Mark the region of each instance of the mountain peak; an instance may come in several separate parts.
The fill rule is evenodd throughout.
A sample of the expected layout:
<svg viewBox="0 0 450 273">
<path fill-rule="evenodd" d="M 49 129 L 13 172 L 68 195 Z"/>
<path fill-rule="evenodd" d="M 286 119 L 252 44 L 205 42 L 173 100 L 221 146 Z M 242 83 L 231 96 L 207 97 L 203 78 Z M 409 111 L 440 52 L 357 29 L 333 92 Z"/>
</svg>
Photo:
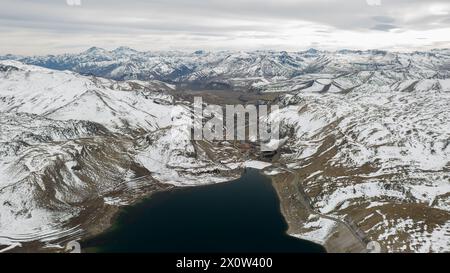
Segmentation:
<svg viewBox="0 0 450 273">
<path fill-rule="evenodd" d="M 314 48 L 311 48 L 305 51 L 307 53 L 314 54 L 318 53 L 318 50 Z"/>
<path fill-rule="evenodd" d="M 97 47 L 93 46 L 95 47 L 92 47 L 85 51 L 84 53 L 88 54 L 103 53 L 106 51 L 105 49 Z"/>
<path fill-rule="evenodd" d="M 206 51 L 202 50 L 197 50 L 193 53 L 196 55 L 202 55 L 206 53 Z"/>
<path fill-rule="evenodd" d="M 112 51 L 113 53 L 120 54 L 134 54 L 138 52 L 137 50 L 136 52 L 136 50 L 126 46 L 122 46 L 120 47 L 119 47 Z"/>
</svg>

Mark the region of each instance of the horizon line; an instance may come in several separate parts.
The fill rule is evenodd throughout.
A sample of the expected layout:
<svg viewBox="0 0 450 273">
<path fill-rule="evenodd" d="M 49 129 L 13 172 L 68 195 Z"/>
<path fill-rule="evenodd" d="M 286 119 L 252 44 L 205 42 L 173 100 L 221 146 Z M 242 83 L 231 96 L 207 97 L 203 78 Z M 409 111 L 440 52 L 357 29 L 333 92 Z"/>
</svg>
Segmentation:
<svg viewBox="0 0 450 273">
<path fill-rule="evenodd" d="M 95 50 L 101 50 L 110 53 L 112 53 L 121 49 L 126 49 L 134 51 L 137 53 L 164 53 L 175 52 L 196 54 L 219 53 L 224 53 L 228 52 L 233 53 L 241 52 L 246 53 L 267 52 L 282 53 L 284 52 L 289 53 L 299 53 L 311 51 L 314 51 L 326 53 L 337 53 L 342 51 L 357 52 L 372 52 L 377 51 L 389 53 L 401 53 L 405 54 L 420 53 L 425 53 L 435 51 L 441 51 L 450 50 L 450 47 L 438 47 L 427 49 L 417 50 L 419 49 L 402 50 L 394 49 L 392 50 L 380 48 L 364 49 L 348 48 L 324 49 L 313 47 L 307 49 L 297 50 L 279 50 L 271 48 L 265 49 L 242 50 L 236 49 L 202 49 L 200 48 L 196 50 L 188 49 L 178 49 L 156 50 L 148 49 L 150 50 L 139 50 L 129 46 L 121 46 L 111 49 L 99 46 L 90 46 L 83 50 L 75 52 L 70 52 L 54 54 L 50 53 L 44 54 L 26 54 L 4 53 L 0 53 L 0 56 L 30 57 L 39 56 L 49 56 L 72 55 L 78 55 Z"/>
</svg>

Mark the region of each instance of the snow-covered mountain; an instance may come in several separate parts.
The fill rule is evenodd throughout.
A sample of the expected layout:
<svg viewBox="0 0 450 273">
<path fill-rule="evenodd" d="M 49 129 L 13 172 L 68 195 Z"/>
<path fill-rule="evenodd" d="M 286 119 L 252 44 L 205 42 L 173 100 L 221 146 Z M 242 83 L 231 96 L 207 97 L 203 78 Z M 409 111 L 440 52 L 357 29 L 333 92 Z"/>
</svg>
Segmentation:
<svg viewBox="0 0 450 273">
<path fill-rule="evenodd" d="M 285 106 L 270 118 L 282 120 L 284 133 L 289 135 L 288 148 L 278 161 L 297 171 L 308 199 L 316 212 L 342 219 L 352 219 L 367 235 L 367 239 L 380 242 L 385 250 L 393 252 L 407 251 L 416 252 L 441 252 L 450 250 L 450 88 L 450 79 L 408 80 L 391 83 L 385 78 L 386 84 L 364 83 L 347 92 L 320 92 L 320 88 L 300 90 L 281 97 L 281 104 Z M 308 228 L 303 227 L 291 231 L 300 237 L 313 239 L 324 244 L 333 232 L 332 226 L 336 223 L 313 217 L 305 220 Z M 325 80 L 314 80 L 321 83 Z"/>
<path fill-rule="evenodd" d="M 54 71 L 11 61 L 1 61 L 0 66 L 0 216 L 0 245 L 14 245 L 38 240 L 45 245 L 99 232 L 103 229 L 114 211 L 120 206 L 134 202 L 144 194 L 168 187 L 207 183 L 223 182 L 235 178 L 239 173 L 240 164 L 227 166 L 219 158 L 236 158 L 234 148 L 218 153 L 212 153 L 206 142 L 191 142 L 189 124 L 191 113 L 186 104 L 175 102 L 173 97 L 167 92 L 172 86 L 156 81 L 152 82 L 129 81 L 124 82 L 81 76 L 71 72 Z"/>
<path fill-rule="evenodd" d="M 389 79 L 424 78 L 449 78 L 450 56 L 447 50 L 437 50 L 428 52 L 396 53 L 375 50 L 367 51 L 361 51 L 343 50 L 335 52 L 320 51 L 312 49 L 306 51 L 296 52 L 259 51 L 253 52 L 233 52 L 229 51 L 213 52 L 198 51 L 193 53 L 179 52 L 139 52 L 129 48 L 123 47 L 110 51 L 95 47 L 79 54 L 67 54 L 54 56 L 23 57 L 12 55 L 2 56 L 0 59 L 14 59 L 26 63 L 59 70 L 69 70 L 83 74 L 118 80 L 160 80 L 168 82 L 183 83 L 204 88 L 223 88 L 248 89 L 252 86 L 259 87 L 268 83 L 276 83 L 291 79 L 295 82 L 303 80 L 313 74 L 329 75 L 335 78 L 348 77 L 365 78 L 367 71 L 376 71 Z M 296 85 L 289 83 L 291 88 Z"/>
<path fill-rule="evenodd" d="M 112 51 L 96 48 L 77 54 L 38 57 L 2 56 L 0 63 L 0 202 L 0 244 L 38 240 L 46 242 L 98 232 L 94 227 L 104 226 L 105 218 L 88 219 L 93 211 L 102 211 L 104 215 L 112 215 L 117 207 L 134 201 L 143 194 L 168 187 L 221 182 L 237 176 L 241 168 L 249 164 L 247 147 L 244 152 L 236 143 L 192 141 L 190 135 L 191 102 L 174 95 L 192 88 L 242 90 L 257 99 L 264 99 L 282 106 L 280 110 L 271 114 L 270 118 L 282 122 L 282 136 L 288 139 L 265 172 L 272 177 L 282 203 L 283 212 L 289 224 L 289 234 L 318 242 L 335 251 L 361 251 L 369 241 L 379 242 L 384 251 L 437 252 L 450 251 L 450 57 L 448 50 L 406 53 L 343 50 L 334 52 L 311 50 L 300 52 L 257 51 L 253 52 L 140 52 L 124 47 Z"/>
</svg>

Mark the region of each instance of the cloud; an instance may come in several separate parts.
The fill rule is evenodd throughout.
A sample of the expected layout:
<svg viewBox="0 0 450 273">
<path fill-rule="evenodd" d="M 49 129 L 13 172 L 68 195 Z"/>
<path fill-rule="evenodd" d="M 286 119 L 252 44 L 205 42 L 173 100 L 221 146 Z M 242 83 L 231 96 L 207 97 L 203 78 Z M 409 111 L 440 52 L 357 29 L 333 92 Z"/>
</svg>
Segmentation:
<svg viewBox="0 0 450 273">
<path fill-rule="evenodd" d="M 377 22 L 384 23 L 393 23 L 395 22 L 395 18 L 387 16 L 375 16 L 371 18 L 373 19 L 373 20 Z"/>
<path fill-rule="evenodd" d="M 450 38 L 439 36 L 443 31 L 450 29 L 450 22 L 448 16 L 450 5 L 447 1 L 394 0 L 382 1 L 380 5 L 368 5 L 366 0 L 228 0 L 149 0 L 82 0 L 80 6 L 68 5 L 65 0 L 2 0 L 2 8 L 0 12 L 0 35 L 8 38 L 0 44 L 0 53 L 41 54 L 79 51 L 94 45 L 108 48 L 123 45 L 132 46 L 142 50 L 187 49 L 203 48 L 208 49 L 261 49 L 300 50 L 314 44 L 324 49 L 349 47 L 366 48 L 397 48 L 406 41 L 411 41 L 414 48 L 424 48 L 431 44 L 449 45 Z M 416 39 L 419 37 L 427 37 L 427 41 Z"/>
<path fill-rule="evenodd" d="M 383 31 L 388 31 L 393 29 L 397 29 L 400 27 L 390 24 L 378 24 L 376 25 L 371 29 Z"/>
</svg>

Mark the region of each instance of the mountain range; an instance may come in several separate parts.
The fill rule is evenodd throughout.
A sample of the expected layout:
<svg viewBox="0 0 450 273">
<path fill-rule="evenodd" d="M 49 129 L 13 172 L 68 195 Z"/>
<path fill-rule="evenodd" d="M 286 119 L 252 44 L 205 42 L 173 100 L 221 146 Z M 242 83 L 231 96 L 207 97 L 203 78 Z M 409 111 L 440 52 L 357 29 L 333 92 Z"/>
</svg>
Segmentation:
<svg viewBox="0 0 450 273">
<path fill-rule="evenodd" d="M 386 252 L 450 252 L 450 50 L 403 53 L 374 50 L 368 51 L 345 50 L 330 52 L 312 49 L 299 52 L 258 51 L 250 52 L 141 52 L 122 47 L 111 51 L 95 47 L 79 54 L 27 57 L 10 55 L 0 56 L 0 205 L 0 245 L 25 246 L 39 242 L 39 246 L 58 250 L 67 241 L 93 235 L 105 229 L 119 207 L 130 204 L 153 192 L 170 188 L 224 182 L 237 178 L 244 167 L 257 166 L 270 176 L 279 195 L 283 213 L 289 225 L 288 234 L 325 245 L 329 251 L 361 251 L 365 243 L 376 240 Z M 223 141 L 192 141 L 189 126 L 192 114 L 192 101 L 179 94 L 206 92 L 215 96 L 225 93 L 225 98 L 238 93 L 240 99 L 250 96 L 261 103 L 279 104 L 281 110 L 270 113 L 269 120 L 280 121 L 282 138 L 288 139 L 273 158 L 263 158 L 259 152 L 240 143 Z"/>
</svg>

